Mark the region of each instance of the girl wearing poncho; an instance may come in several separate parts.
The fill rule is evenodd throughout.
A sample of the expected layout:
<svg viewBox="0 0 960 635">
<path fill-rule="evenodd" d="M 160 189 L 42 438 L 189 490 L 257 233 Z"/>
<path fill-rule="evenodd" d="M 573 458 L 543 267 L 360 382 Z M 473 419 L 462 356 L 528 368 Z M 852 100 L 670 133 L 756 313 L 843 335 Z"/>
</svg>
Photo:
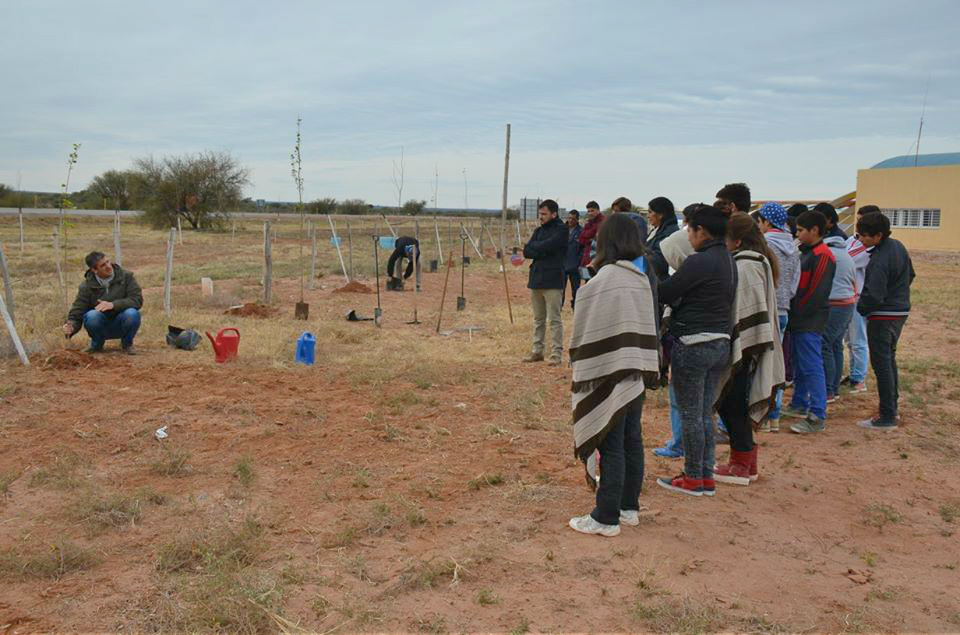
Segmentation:
<svg viewBox="0 0 960 635">
<path fill-rule="evenodd" d="M 775 285 L 778 273 L 778 264 L 755 221 L 745 214 L 734 214 L 729 220 L 725 242 L 737 265 L 738 281 L 732 342 L 731 373 L 725 383 L 717 409 L 729 431 L 731 448 L 729 464 L 715 467 L 715 481 L 747 486 L 758 478 L 757 447 L 753 439 L 753 431 L 761 425 L 775 401 L 777 391 L 784 385 L 784 367 L 780 336 Z"/>
<path fill-rule="evenodd" d="M 585 465 L 588 485 L 596 488 L 596 506 L 590 514 L 570 519 L 570 528 L 583 533 L 614 536 L 620 533 L 619 523 L 639 524 L 639 503 L 644 469 L 641 418 L 645 388 L 657 386 L 659 367 L 659 339 L 656 315 L 657 310 L 656 281 L 643 254 L 643 243 L 637 225 L 626 215 L 613 215 L 604 222 L 598 234 L 597 257 L 597 274 L 579 291 L 570 348 L 573 375 L 572 390 L 573 423 L 575 454 Z M 602 467 L 596 464 L 596 449 L 600 454 Z M 598 468 L 600 473 L 598 486 L 596 479 Z"/>
</svg>

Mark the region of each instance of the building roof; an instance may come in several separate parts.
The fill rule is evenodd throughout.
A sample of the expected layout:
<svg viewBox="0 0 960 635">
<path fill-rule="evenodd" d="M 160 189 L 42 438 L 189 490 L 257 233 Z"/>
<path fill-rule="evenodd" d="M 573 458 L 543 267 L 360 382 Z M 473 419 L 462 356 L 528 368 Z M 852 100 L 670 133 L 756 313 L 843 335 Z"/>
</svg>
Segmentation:
<svg viewBox="0 0 960 635">
<path fill-rule="evenodd" d="M 951 153 L 923 154 L 919 155 L 903 155 L 887 159 L 876 164 L 870 169 L 916 167 L 941 166 L 948 165 L 956 165 L 960 164 L 960 152 L 953 152 Z"/>
</svg>

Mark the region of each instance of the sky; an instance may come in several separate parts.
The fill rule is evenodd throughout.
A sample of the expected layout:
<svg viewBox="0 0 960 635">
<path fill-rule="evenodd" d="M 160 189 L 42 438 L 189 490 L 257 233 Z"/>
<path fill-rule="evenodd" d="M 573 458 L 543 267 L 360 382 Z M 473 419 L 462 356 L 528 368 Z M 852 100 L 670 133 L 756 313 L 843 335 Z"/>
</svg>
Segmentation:
<svg viewBox="0 0 960 635">
<path fill-rule="evenodd" d="M 747 181 L 756 199 L 832 199 L 856 188 L 856 171 L 890 157 L 914 152 L 922 113 L 921 153 L 960 151 L 960 3 L 955 0 L 770 2 L 766 0 L 607 1 L 399 2 L 113 1 L 5 0 L 0 6 L 4 35 L 0 42 L 0 182 L 27 190 L 58 191 L 65 178 L 72 143 L 82 143 L 69 189 L 81 188 L 104 170 L 129 168 L 136 157 L 227 151 L 250 170 L 249 197 L 293 201 L 298 195 L 289 164 L 301 116 L 304 198 L 361 198 L 375 204 L 397 204 L 393 170 L 403 153 L 403 200 L 418 199 L 446 207 L 501 207 L 506 125 L 512 124 L 509 204 L 525 196 L 557 199 L 563 207 L 582 209 L 591 198 L 606 206 L 619 195 L 641 204 L 663 194 L 680 206 L 712 198 L 725 182 Z"/>
</svg>

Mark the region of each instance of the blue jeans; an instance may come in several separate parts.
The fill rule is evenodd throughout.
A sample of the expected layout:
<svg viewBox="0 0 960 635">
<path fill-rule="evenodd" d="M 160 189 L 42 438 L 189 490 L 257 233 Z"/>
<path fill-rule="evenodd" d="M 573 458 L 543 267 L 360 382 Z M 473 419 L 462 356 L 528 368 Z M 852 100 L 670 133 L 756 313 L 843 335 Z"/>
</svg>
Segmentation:
<svg viewBox="0 0 960 635">
<path fill-rule="evenodd" d="M 847 336 L 850 353 L 850 366 L 849 375 L 852 383 L 861 383 L 865 381 L 867 373 L 867 366 L 869 351 L 867 333 L 867 319 L 854 310 L 848 330 Z"/>
<path fill-rule="evenodd" d="M 681 453 L 683 452 L 682 430 L 680 412 L 672 378 L 671 378 L 668 389 L 671 428 L 672 438 L 665 443 L 664 447 L 669 450 Z"/>
<path fill-rule="evenodd" d="M 686 476 L 692 479 L 712 478 L 715 458 L 715 441 L 712 414 L 721 386 L 722 377 L 728 370 L 730 362 L 730 340 L 721 339 L 688 346 L 679 342 L 674 346 L 671 360 L 675 391 L 680 409 Z"/>
<path fill-rule="evenodd" d="M 843 346 L 843 335 L 848 329 L 854 310 L 854 304 L 844 306 L 830 306 L 828 318 L 823 335 L 823 354 L 826 391 L 827 395 L 837 395 L 844 365 Z"/>
<path fill-rule="evenodd" d="M 826 387 L 823 358 L 823 340 L 820 333 L 812 332 L 801 332 L 791 331 L 792 348 L 792 359 L 794 374 L 794 390 L 791 406 L 797 410 L 808 411 L 822 420 L 826 419 Z"/>
<path fill-rule="evenodd" d="M 779 420 L 782 406 L 783 390 L 782 388 L 777 391 L 774 405 L 770 410 L 768 414 L 768 420 Z M 788 322 L 788 315 L 778 315 L 781 343 L 783 342 L 786 329 Z"/>
<path fill-rule="evenodd" d="M 140 314 L 138 310 L 133 308 L 128 308 L 111 317 L 104 313 L 91 309 L 84 314 L 83 324 L 91 339 L 91 347 L 97 349 L 102 348 L 106 339 L 120 339 L 124 348 L 131 346 L 140 325 Z"/>
<path fill-rule="evenodd" d="M 596 506 L 590 515 L 599 523 L 609 525 L 619 525 L 620 510 L 638 510 L 644 470 L 644 464 L 642 430 L 642 412 L 644 399 L 642 395 L 629 404 L 623 416 L 610 429 L 599 445 L 600 459 L 600 480 L 596 494 Z"/>
</svg>

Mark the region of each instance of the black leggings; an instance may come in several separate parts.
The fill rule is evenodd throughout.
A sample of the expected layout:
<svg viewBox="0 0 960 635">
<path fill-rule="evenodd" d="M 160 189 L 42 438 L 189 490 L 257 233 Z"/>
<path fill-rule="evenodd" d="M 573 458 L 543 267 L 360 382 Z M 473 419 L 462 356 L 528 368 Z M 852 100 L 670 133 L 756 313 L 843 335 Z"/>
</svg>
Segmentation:
<svg viewBox="0 0 960 635">
<path fill-rule="evenodd" d="M 749 389 L 751 383 L 753 366 L 750 360 L 743 360 L 733 377 L 729 380 L 726 393 L 717 410 L 729 433 L 731 448 L 739 452 L 749 452 L 754 448 L 753 432 L 753 425 L 748 414 Z"/>
</svg>

